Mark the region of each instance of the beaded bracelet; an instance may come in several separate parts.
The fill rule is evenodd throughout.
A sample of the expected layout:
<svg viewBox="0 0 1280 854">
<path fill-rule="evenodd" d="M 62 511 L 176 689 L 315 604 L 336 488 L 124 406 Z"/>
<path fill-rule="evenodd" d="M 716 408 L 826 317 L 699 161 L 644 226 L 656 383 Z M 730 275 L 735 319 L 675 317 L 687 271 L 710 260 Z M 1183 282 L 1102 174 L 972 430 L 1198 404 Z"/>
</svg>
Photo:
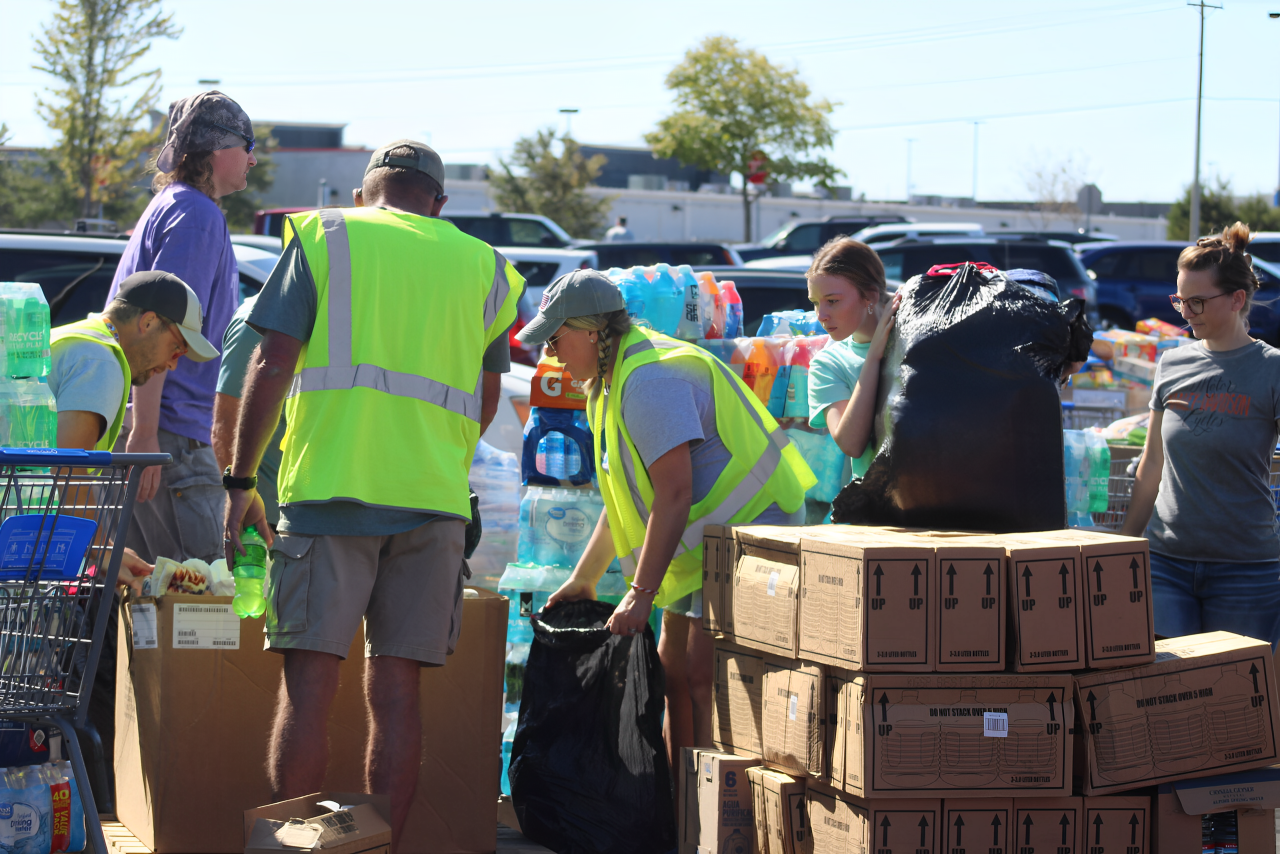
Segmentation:
<svg viewBox="0 0 1280 854">
<path fill-rule="evenodd" d="M 652 597 L 656 597 L 657 590 L 643 587 L 633 582 L 629 586 L 634 590 L 646 594 Z"/>
</svg>

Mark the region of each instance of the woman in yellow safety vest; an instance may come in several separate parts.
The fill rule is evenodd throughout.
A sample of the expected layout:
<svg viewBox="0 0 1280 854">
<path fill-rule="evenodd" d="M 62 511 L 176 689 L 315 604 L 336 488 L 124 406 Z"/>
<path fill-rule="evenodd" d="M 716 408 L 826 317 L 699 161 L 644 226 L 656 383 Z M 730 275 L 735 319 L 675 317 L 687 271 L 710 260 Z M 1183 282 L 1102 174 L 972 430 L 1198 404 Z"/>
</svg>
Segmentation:
<svg viewBox="0 0 1280 854">
<path fill-rule="evenodd" d="M 634 635 L 643 630 L 654 606 L 665 608 L 658 654 L 666 674 L 665 740 L 673 768 L 684 746 L 710 746 L 713 663 L 711 636 L 702 630 L 702 531 L 706 524 L 803 524 L 805 492 L 817 479 L 764 406 L 729 367 L 704 350 L 631 323 L 621 290 L 596 270 L 578 270 L 559 279 L 545 291 L 538 316 L 516 335 L 524 344 L 545 344 L 576 378 L 591 377 L 587 410 L 594 438 L 594 460 L 606 509 L 570 579 L 549 598 L 548 608 L 567 601 L 595 598 L 595 586 L 617 556 L 631 588 L 612 614 L 607 627 L 615 634 Z"/>
</svg>

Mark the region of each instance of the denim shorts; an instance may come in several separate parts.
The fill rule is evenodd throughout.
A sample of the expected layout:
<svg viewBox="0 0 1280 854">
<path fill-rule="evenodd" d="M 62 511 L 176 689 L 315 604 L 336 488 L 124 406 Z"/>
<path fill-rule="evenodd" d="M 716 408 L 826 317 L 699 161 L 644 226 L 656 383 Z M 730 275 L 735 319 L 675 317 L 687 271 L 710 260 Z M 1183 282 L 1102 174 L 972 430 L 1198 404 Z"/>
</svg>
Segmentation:
<svg viewBox="0 0 1280 854">
<path fill-rule="evenodd" d="M 664 612 L 701 621 L 703 615 L 703 594 L 701 590 L 696 590 L 690 594 L 672 603 L 664 608 Z"/>
<path fill-rule="evenodd" d="M 1215 631 L 1227 631 L 1270 642 L 1274 651 L 1280 638 L 1280 560 L 1244 563 L 1206 562 L 1181 559 L 1151 552 L 1151 567 L 1155 632 L 1165 638 Z"/>
</svg>

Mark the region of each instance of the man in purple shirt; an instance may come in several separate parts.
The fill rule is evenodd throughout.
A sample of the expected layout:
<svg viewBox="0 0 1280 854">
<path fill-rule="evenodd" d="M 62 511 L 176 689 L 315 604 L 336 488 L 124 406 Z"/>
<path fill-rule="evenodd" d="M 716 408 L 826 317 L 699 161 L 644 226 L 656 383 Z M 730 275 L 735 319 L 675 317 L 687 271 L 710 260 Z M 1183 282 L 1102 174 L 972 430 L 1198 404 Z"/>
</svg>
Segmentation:
<svg viewBox="0 0 1280 854">
<path fill-rule="evenodd" d="M 170 104 L 167 140 L 157 159 L 158 172 L 151 186 L 156 194 L 136 226 L 118 267 L 107 301 L 114 299 L 121 282 L 136 271 L 161 270 L 179 277 L 198 295 L 204 314 L 203 336 L 220 341 L 239 302 L 238 270 L 225 217 L 216 200 L 246 187 L 248 170 L 255 165 L 253 128 L 247 114 L 232 100 L 218 91 L 207 91 Z M 171 464 L 144 471 L 126 543 L 149 563 L 162 555 L 179 561 L 195 557 L 211 562 L 223 555 L 221 522 L 224 499 L 221 474 L 210 444 L 213 406 L 220 359 L 197 363 L 186 360 L 134 390 L 130 420 L 116 447 L 116 451 L 170 453 Z"/>
</svg>

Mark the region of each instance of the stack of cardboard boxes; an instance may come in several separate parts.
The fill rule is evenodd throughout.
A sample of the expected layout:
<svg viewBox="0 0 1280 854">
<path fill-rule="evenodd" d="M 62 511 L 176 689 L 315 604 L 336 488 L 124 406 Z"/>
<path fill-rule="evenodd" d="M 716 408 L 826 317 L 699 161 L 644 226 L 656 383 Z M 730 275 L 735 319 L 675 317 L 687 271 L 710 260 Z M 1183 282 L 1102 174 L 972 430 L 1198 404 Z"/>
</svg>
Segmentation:
<svg viewBox="0 0 1280 854">
<path fill-rule="evenodd" d="M 1276 764 L 1277 716 L 1274 668 L 1268 644 L 1224 633 L 1154 641 L 1147 540 L 1072 530 L 1003 535 L 830 525 L 804 528 L 708 526 L 704 542 L 704 628 L 715 635 L 714 749 L 689 749 L 683 759 L 680 826 L 682 854 L 902 853 L 913 854 L 1085 854 L 1148 854 L 1161 820 L 1152 786 Z M 1185 798 L 1158 802 L 1183 824 L 1196 812 Z M 1182 853 L 1168 842 L 1158 854 Z"/>
</svg>

